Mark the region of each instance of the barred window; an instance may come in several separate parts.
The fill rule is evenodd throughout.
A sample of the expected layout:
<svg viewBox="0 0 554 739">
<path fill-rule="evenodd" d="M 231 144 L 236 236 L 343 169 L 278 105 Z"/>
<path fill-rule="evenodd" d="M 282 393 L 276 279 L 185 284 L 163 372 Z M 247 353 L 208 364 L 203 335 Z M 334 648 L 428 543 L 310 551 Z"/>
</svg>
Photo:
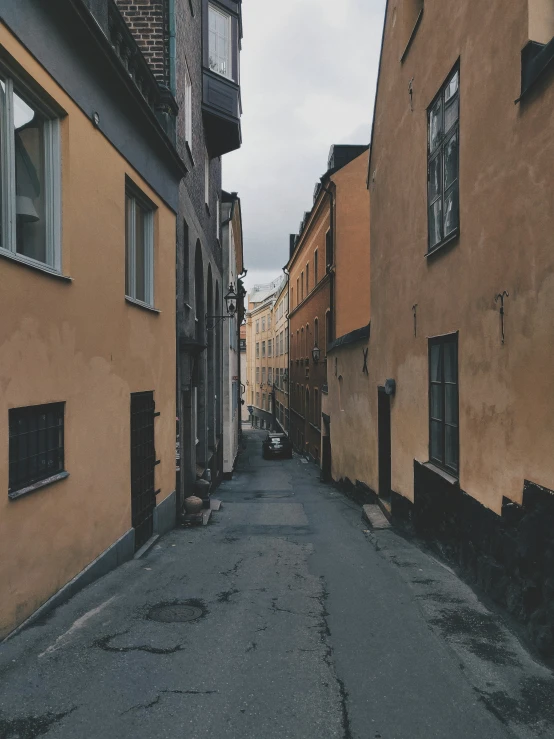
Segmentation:
<svg viewBox="0 0 554 739">
<path fill-rule="evenodd" d="M 51 404 L 9 409 L 9 482 L 8 495 L 12 496 L 28 487 L 64 472 L 64 402 Z"/>
</svg>

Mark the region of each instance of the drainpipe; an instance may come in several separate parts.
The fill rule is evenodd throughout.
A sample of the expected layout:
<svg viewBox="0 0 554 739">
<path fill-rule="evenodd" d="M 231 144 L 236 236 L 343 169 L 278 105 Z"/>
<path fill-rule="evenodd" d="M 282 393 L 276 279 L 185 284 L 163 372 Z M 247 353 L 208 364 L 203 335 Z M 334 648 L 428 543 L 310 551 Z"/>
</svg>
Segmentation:
<svg viewBox="0 0 554 739">
<path fill-rule="evenodd" d="M 288 430 L 284 429 L 286 434 L 290 438 L 291 415 L 290 414 L 290 395 L 291 397 L 290 388 L 290 337 L 291 333 L 289 316 L 290 304 L 290 274 L 285 265 L 282 269 L 287 278 L 287 292 L 288 298 L 287 302 L 288 308 L 286 316 L 288 332 L 287 330 L 288 337 L 287 344 L 287 368 L 286 368 L 288 380 L 287 379 L 288 394 Z M 285 426 L 286 424 L 286 417 L 285 419 Z"/>
<path fill-rule="evenodd" d="M 336 332 L 335 309 L 334 282 L 335 270 L 334 270 L 336 254 L 335 209 L 336 208 L 334 190 L 322 185 L 322 189 L 326 192 L 329 197 L 330 205 L 330 225 L 333 259 L 331 264 L 327 266 L 327 254 L 325 255 L 326 263 L 326 271 L 329 275 L 330 279 L 330 308 L 332 327 L 332 340 L 334 340 Z M 327 327 L 324 328 L 327 332 Z M 328 337 L 326 337 L 328 342 Z"/>
<path fill-rule="evenodd" d="M 243 287 L 241 281 L 246 275 L 248 270 L 244 269 L 237 277 L 237 293 L 241 301 L 242 311 L 238 311 L 237 330 L 238 364 L 238 403 L 237 424 L 238 440 L 240 445 L 242 441 L 242 397 L 240 390 L 242 386 L 241 364 L 240 330 L 245 313 L 244 306 L 244 299 L 246 295 L 246 292 Z M 239 294 L 239 284 L 242 289 Z"/>
</svg>

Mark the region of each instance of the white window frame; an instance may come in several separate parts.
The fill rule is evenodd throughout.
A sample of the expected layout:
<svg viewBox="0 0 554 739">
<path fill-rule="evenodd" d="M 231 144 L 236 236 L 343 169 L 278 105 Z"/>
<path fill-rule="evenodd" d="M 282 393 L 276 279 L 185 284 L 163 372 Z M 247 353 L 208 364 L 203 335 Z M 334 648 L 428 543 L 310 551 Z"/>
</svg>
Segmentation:
<svg viewBox="0 0 554 739">
<path fill-rule="evenodd" d="M 188 145 L 191 152 L 192 152 L 192 83 L 187 63 L 185 61 L 185 80 L 184 84 L 185 90 L 185 140 Z"/>
<path fill-rule="evenodd" d="M 131 208 L 131 215 L 128 234 L 129 242 L 126 246 L 125 252 L 127 262 L 125 266 L 126 272 L 126 297 L 133 301 L 154 308 L 154 207 L 136 188 L 127 185 L 125 189 L 125 211 L 127 207 L 127 200 L 129 200 Z M 144 225 L 145 253 L 145 263 L 144 267 L 145 277 L 145 300 L 136 297 L 136 235 L 135 230 L 136 220 L 135 216 L 137 203 L 144 212 L 145 221 Z M 127 217 L 127 211 L 124 216 Z"/>
<path fill-rule="evenodd" d="M 233 63 L 232 44 L 232 32 L 231 15 L 225 12 L 211 3 L 208 3 L 208 65 L 211 71 L 227 79 L 233 79 L 233 72 L 232 67 Z M 228 53 L 226 59 L 221 58 L 225 67 L 224 72 L 220 70 L 219 57 L 215 58 L 218 68 L 219 69 L 213 69 L 209 63 L 211 52 L 209 39 L 210 37 L 210 14 L 212 12 L 224 18 L 226 22 L 228 43 Z M 215 56 L 216 50 L 213 50 Z"/>
<path fill-rule="evenodd" d="M 15 86 L 12 77 L 0 70 L 0 76 L 5 86 L 5 101 L 4 115 L 0 120 L 0 133 L 2 144 L 2 158 L 0 165 L 2 172 L 2 241 L 0 252 L 22 262 L 61 274 L 62 267 L 61 238 L 61 149 L 60 120 L 57 114 L 44 103 L 31 94 L 16 79 Z M 43 127 L 45 162 L 45 218 L 46 262 L 41 261 L 17 252 L 16 221 L 16 180 L 14 110 L 13 97 L 14 92 L 26 103 L 47 118 Z"/>
</svg>

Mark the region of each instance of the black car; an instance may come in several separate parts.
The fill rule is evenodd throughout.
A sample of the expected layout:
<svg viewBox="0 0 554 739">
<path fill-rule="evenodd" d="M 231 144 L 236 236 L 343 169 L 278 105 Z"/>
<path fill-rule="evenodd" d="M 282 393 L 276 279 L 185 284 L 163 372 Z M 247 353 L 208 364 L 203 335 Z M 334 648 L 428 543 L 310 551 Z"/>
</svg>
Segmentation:
<svg viewBox="0 0 554 739">
<path fill-rule="evenodd" d="M 287 435 L 283 433 L 269 432 L 262 444 L 262 455 L 265 460 L 272 457 L 281 456 L 291 459 L 293 451 L 292 444 Z"/>
</svg>

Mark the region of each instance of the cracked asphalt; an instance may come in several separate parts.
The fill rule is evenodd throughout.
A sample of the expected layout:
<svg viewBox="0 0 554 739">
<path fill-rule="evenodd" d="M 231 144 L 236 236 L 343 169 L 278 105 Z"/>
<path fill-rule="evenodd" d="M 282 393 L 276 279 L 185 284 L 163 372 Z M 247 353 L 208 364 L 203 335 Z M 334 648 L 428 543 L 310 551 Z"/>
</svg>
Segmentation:
<svg viewBox="0 0 554 739">
<path fill-rule="evenodd" d="M 247 429 L 237 474 L 216 491 L 224 505 L 208 527 L 178 528 L 161 539 L 143 559 L 131 561 L 90 586 L 41 621 L 0 645 L 0 739 L 68 738 L 113 739 L 161 737 L 191 739 L 482 739 L 554 737 L 554 679 L 550 670 L 530 654 L 498 614 L 490 610 L 447 566 L 392 530 L 370 532 L 357 505 L 320 481 L 317 468 L 299 459 L 267 461 L 261 459 L 262 432 Z M 195 621 L 170 623 L 154 620 L 155 606 L 181 604 L 197 609 Z"/>
</svg>

